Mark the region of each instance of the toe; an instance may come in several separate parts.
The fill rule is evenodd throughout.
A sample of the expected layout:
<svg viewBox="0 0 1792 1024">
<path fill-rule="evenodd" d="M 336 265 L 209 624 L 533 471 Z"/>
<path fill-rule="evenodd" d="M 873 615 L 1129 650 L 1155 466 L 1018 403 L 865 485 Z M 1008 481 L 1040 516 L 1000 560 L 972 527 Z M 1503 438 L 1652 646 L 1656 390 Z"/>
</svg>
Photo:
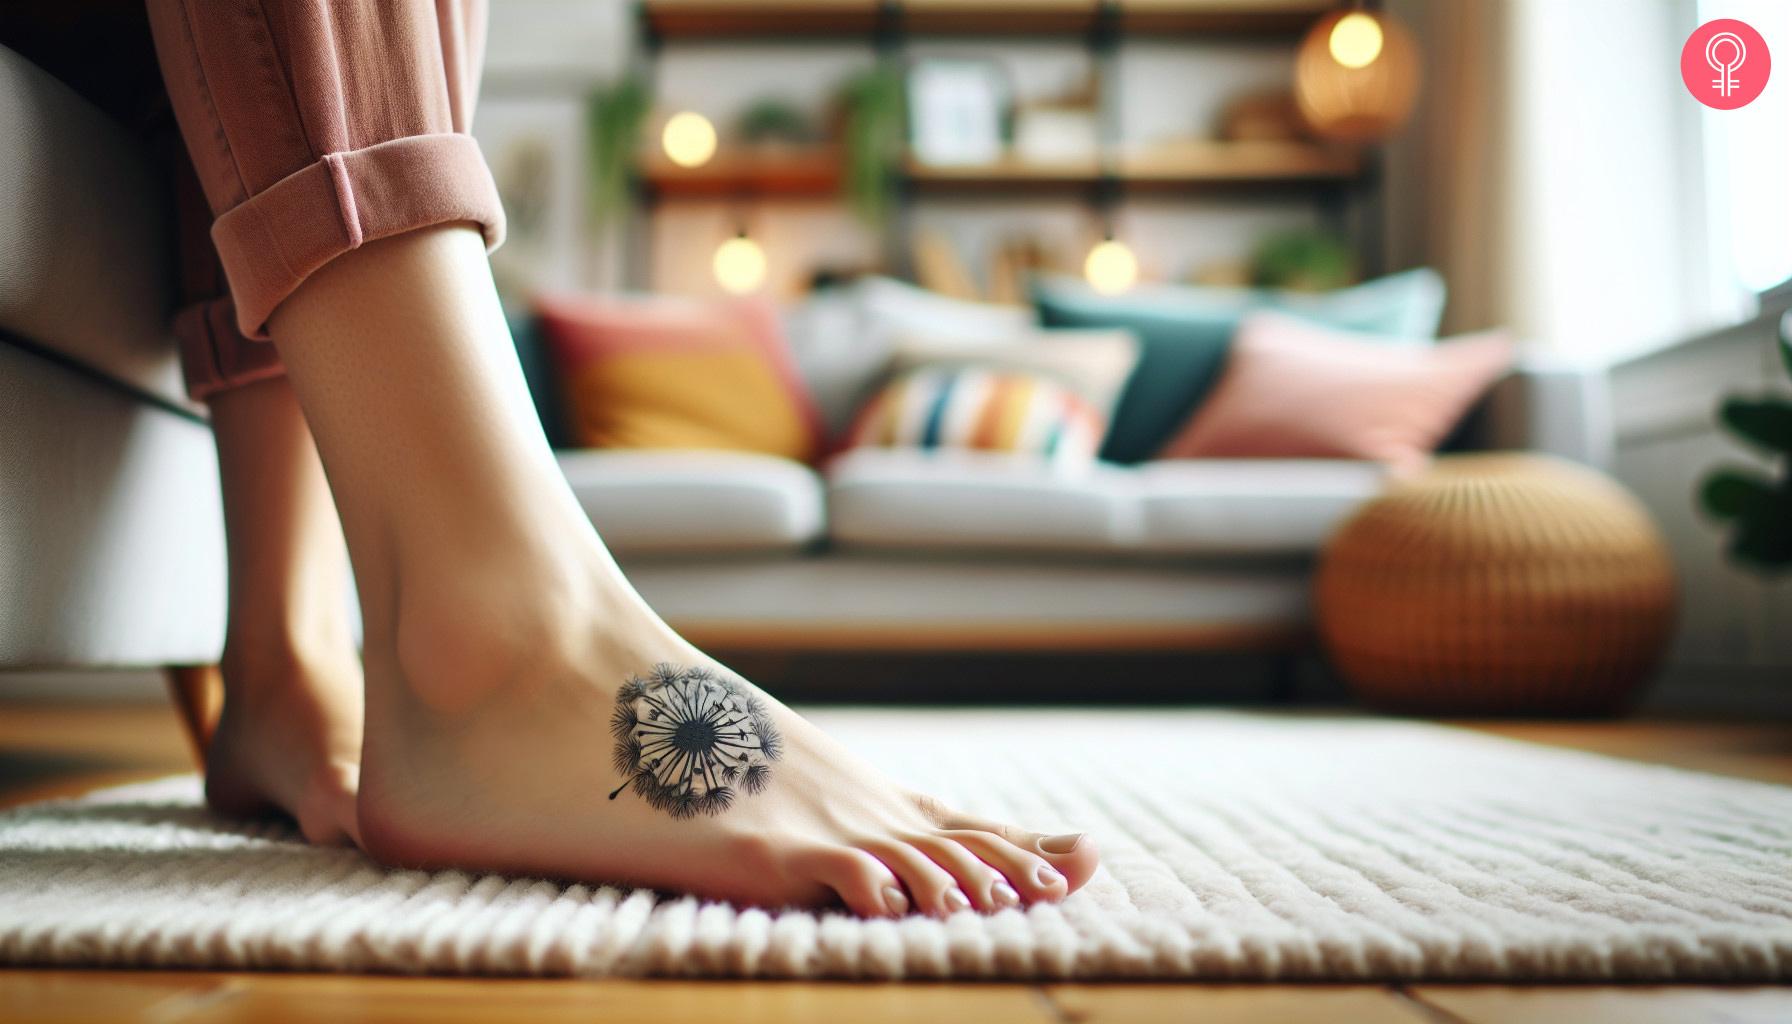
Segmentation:
<svg viewBox="0 0 1792 1024">
<path fill-rule="evenodd" d="M 952 875 L 961 891 L 976 909 L 991 912 L 1018 905 L 1019 899 L 1017 891 L 1007 883 L 1000 872 L 981 859 L 968 847 L 941 835 L 915 835 L 905 840 Z"/>
<path fill-rule="evenodd" d="M 1052 868 L 1064 877 L 1066 892 L 1073 892 L 1082 887 L 1093 875 L 1099 863 L 1099 856 L 1093 839 L 1084 832 L 1050 836 L 1031 832 L 1004 824 L 970 816 L 949 814 L 940 818 L 939 822 L 945 829 L 987 832 L 1022 850 L 1031 852 L 1050 864 Z"/>
<path fill-rule="evenodd" d="M 320 770 L 318 777 L 305 787 L 292 812 L 301 833 L 309 842 L 318 845 L 360 845 L 356 800 L 358 770 L 355 766 L 330 765 Z"/>
<path fill-rule="evenodd" d="M 1003 876 L 1014 892 L 1027 903 L 1058 901 L 1070 892 L 1067 878 L 1042 856 L 1017 846 L 993 832 L 978 830 L 951 830 L 941 833 L 942 837 L 962 846 Z"/>
<path fill-rule="evenodd" d="M 902 880 L 915 911 L 935 916 L 943 916 L 971 908 L 971 901 L 960 888 L 954 876 L 921 851 L 903 841 L 891 839 L 863 843 L 864 849 L 883 863 Z"/>
<path fill-rule="evenodd" d="M 804 854 L 795 859 L 795 869 L 834 891 L 851 911 L 863 917 L 898 917 L 908 913 L 910 902 L 902 882 L 883 862 L 865 851 L 848 847 L 825 847 Z"/>
</svg>

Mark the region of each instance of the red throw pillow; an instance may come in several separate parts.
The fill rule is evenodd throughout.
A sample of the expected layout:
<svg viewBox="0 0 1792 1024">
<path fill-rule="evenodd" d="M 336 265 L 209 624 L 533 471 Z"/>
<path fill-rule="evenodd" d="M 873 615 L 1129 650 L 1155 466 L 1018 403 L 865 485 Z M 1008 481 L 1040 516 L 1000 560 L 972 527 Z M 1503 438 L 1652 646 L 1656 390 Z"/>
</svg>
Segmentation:
<svg viewBox="0 0 1792 1024">
<path fill-rule="evenodd" d="M 1420 467 L 1472 404 L 1511 368 L 1516 350 L 1506 333 L 1495 331 L 1444 340 L 1430 347 L 1400 344 L 1324 327 L 1284 315 L 1261 312 L 1241 322 L 1220 382 L 1161 452 L 1159 458 L 1331 457 L 1380 461 L 1400 471 Z"/>
</svg>

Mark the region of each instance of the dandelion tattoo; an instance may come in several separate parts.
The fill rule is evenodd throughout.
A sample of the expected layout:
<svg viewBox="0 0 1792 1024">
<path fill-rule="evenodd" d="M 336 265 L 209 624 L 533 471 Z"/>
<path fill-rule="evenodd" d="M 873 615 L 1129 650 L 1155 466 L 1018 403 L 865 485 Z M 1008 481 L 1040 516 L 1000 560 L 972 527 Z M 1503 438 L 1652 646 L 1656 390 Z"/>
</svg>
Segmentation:
<svg viewBox="0 0 1792 1024">
<path fill-rule="evenodd" d="M 736 681 L 720 678 L 708 669 L 659 664 L 646 678 L 632 677 L 619 690 L 611 724 L 616 743 L 613 765 L 624 780 L 609 796 L 613 800 L 630 787 L 651 806 L 679 818 L 721 813 L 733 805 L 737 787 L 749 794 L 761 793 L 770 779 L 770 764 L 781 756 L 781 740 L 764 702 Z"/>
</svg>

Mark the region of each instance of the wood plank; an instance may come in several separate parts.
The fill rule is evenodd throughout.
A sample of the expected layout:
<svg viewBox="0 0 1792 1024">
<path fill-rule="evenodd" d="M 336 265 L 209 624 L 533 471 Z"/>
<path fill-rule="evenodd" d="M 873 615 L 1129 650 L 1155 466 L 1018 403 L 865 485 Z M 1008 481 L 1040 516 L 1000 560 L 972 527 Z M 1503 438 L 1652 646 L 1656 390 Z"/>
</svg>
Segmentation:
<svg viewBox="0 0 1792 1024">
<path fill-rule="evenodd" d="M 1472 1024 L 1682 1024 L 1701 1021 L 1710 1024 L 1781 1024 L 1792 1019 L 1792 987 L 1628 986 L 1414 986 L 1407 991 L 1415 1000 L 1446 1015 L 1443 1019 Z"/>
<path fill-rule="evenodd" d="M 253 975 L 230 975 L 230 998 L 216 1000 L 178 1019 L 184 1024 L 380 1024 L 423 1020 L 438 1024 L 476 1024 L 517 1021 L 622 1024 L 669 1024 L 688 1020 L 724 1024 L 781 1024 L 792 1021 L 854 1022 L 860 1024 L 923 1020 L 973 1020 L 990 1024 L 1056 1024 L 1058 1019 L 1033 987 L 1013 984 L 963 985 L 705 981 L 535 980 Z"/>
<path fill-rule="evenodd" d="M 185 1012 L 221 994 L 227 981 L 216 975 L 183 972 L 44 970 L 0 968 L 0 1018 L 9 1022 L 55 1024 L 63 1022 L 172 1021 L 183 1019 Z"/>
<path fill-rule="evenodd" d="M 1607 721 L 1527 721 L 1471 720 L 1444 723 L 1520 740 L 1576 749 L 1622 758 L 1780 784 L 1792 784 L 1792 721 L 1694 722 L 1643 719 Z"/>
<path fill-rule="evenodd" d="M 664 39 L 717 39 L 870 36 L 881 24 L 918 35 L 969 36 L 1081 36 L 1098 26 L 1099 0 L 898 0 L 886 15 L 881 0 L 645 0 L 643 10 L 650 29 Z M 1122 32 L 1157 35 L 1186 34 L 1295 35 L 1305 31 L 1322 13 L 1338 5 L 1337 0 L 1120 0 L 1118 26 Z"/>
<path fill-rule="evenodd" d="M 1114 984 L 1110 985 L 1046 985 L 1045 992 L 1063 1020 L 1092 1024 L 1123 1021 L 1132 1024 L 1185 1024 L 1192 1021 L 1212 1024 L 1426 1024 L 1430 1015 L 1385 986 L 1363 985 Z"/>
<path fill-rule="evenodd" d="M 1191 624 L 989 622 L 981 623 L 912 622 L 883 625 L 771 621 L 704 622 L 695 619 L 672 622 L 680 633 L 700 648 L 747 652 L 804 653 L 847 652 L 1100 652 L 1284 651 L 1304 649 L 1312 644 L 1311 631 L 1301 626 L 1237 623 Z"/>
</svg>

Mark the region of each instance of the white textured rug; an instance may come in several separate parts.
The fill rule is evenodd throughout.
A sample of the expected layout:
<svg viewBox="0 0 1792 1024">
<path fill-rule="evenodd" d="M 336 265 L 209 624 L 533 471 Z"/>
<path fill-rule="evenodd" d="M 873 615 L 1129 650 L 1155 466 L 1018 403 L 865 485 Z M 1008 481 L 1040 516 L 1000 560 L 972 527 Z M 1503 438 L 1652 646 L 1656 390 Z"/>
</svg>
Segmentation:
<svg viewBox="0 0 1792 1024">
<path fill-rule="evenodd" d="M 310 848 L 280 825 L 229 823 L 203 811 L 193 778 L 168 780 L 0 814 L 0 962 L 556 975 L 627 974 L 887 978 L 1513 979 L 1784 980 L 1792 977 L 1792 789 L 1630 764 L 1414 724 L 1190 712 L 830 712 L 814 717 L 900 777 L 967 809 L 1053 831 L 1074 826 L 1094 832 L 1106 856 L 1101 874 L 1066 904 L 980 917 L 869 923 L 838 914 L 769 913 L 618 890 L 452 873 L 385 872 L 352 851 Z"/>
</svg>

